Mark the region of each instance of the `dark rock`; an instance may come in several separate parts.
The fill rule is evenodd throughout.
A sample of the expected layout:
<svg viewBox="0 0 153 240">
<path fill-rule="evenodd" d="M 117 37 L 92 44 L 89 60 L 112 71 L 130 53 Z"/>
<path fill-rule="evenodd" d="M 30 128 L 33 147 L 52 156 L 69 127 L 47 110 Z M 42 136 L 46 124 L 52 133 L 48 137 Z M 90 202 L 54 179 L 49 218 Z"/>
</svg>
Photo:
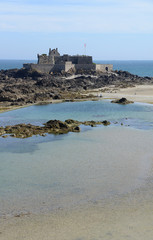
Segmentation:
<svg viewBox="0 0 153 240">
<path fill-rule="evenodd" d="M 7 135 L 3 135 L 2 138 L 7 138 L 9 136 Z"/>
<path fill-rule="evenodd" d="M 97 124 L 101 124 L 101 122 L 97 122 L 92 120 L 93 121 L 87 121 L 83 122 L 84 125 L 91 126 L 93 127 L 97 125 Z"/>
<path fill-rule="evenodd" d="M 68 127 L 67 123 L 65 123 L 59 120 L 51 120 L 44 124 L 45 126 L 45 127 L 49 128 L 58 129 L 64 129 L 62 128 L 67 129 L 68 129 Z"/>
<path fill-rule="evenodd" d="M 68 124 L 79 124 L 79 121 L 71 119 L 68 119 L 64 121 Z"/>
<path fill-rule="evenodd" d="M 77 126 L 73 128 L 73 132 L 80 132 L 81 130 L 79 126 Z"/>
<path fill-rule="evenodd" d="M 80 122 L 76 120 L 70 119 L 69 119 L 64 122 L 63 122 L 59 120 L 51 120 L 44 124 L 44 126 L 37 126 L 29 124 L 19 124 L 11 126 L 1 127 L 0 128 L 0 136 L 2 136 L 4 138 L 8 136 L 10 136 L 16 138 L 26 138 L 31 137 L 34 135 L 46 136 L 46 133 L 53 134 L 64 134 L 70 132 L 80 132 L 81 130 L 79 126 L 79 125 L 83 124 L 86 125 L 95 126 L 99 124 L 108 125 L 111 123 L 107 121 L 106 120 L 102 122 L 90 121 Z M 3 135 L 6 134 L 8 135 Z"/>
<path fill-rule="evenodd" d="M 31 77 L 33 79 L 37 79 L 37 78 L 42 76 L 42 74 L 36 71 L 29 70 L 24 68 L 23 68 L 19 69 L 19 70 L 15 72 L 14 77 L 17 78 L 24 78 Z"/>
<path fill-rule="evenodd" d="M 53 98 L 55 100 L 61 99 L 61 96 L 59 95 L 54 95 Z"/>
<path fill-rule="evenodd" d="M 42 74 L 36 71 L 33 71 L 22 68 L 23 69 L 0 70 L 0 102 L 5 105 L 10 106 L 19 106 L 36 103 L 41 101 L 45 101 L 53 99 L 68 99 L 68 101 L 74 101 L 74 99 L 82 99 L 86 96 L 81 94 L 81 90 L 84 95 L 84 91 L 88 89 L 89 90 L 105 87 L 110 85 L 114 85 L 116 87 L 126 87 L 133 86 L 136 84 L 153 84 L 153 78 L 147 77 L 140 77 L 136 75 L 131 74 L 125 71 L 117 71 L 110 73 L 97 73 L 94 71 L 86 71 L 80 70 L 76 73 L 82 74 L 79 76 L 74 74 L 74 78 L 66 78 L 72 74 L 63 72 L 59 74 Z"/>
<path fill-rule="evenodd" d="M 106 120 L 105 120 L 101 123 L 105 126 L 111 125 L 110 124 L 110 122 Z"/>
<path fill-rule="evenodd" d="M 119 99 L 111 101 L 111 103 L 116 103 L 124 105 L 132 103 L 135 103 L 132 101 L 130 101 L 125 98 L 120 98 L 122 99 Z"/>
</svg>

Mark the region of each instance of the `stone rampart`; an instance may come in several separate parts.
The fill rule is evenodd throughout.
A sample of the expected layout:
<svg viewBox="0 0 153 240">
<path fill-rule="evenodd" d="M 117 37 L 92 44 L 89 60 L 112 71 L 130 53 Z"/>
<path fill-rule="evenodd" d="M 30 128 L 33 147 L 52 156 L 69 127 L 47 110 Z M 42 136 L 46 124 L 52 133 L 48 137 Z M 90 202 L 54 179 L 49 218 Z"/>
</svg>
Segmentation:
<svg viewBox="0 0 153 240">
<path fill-rule="evenodd" d="M 93 56 L 79 56 L 75 55 L 77 56 L 69 56 L 69 61 L 70 61 L 74 64 L 93 64 L 92 57 Z"/>
<path fill-rule="evenodd" d="M 113 69 L 113 65 L 111 64 L 95 64 L 95 69 L 96 71 L 105 72 L 112 71 Z"/>
<path fill-rule="evenodd" d="M 108 72 L 113 70 L 113 65 L 109 64 L 94 64 L 92 60 L 92 56 L 79 55 L 75 55 L 71 56 L 67 54 L 60 56 L 60 55 L 57 48 L 52 50 L 50 48 L 49 51 L 49 55 L 45 54 L 39 55 L 38 53 L 38 63 L 36 64 L 24 64 L 25 69 L 26 68 L 35 70 L 43 73 L 58 72 L 64 71 L 66 72 L 70 70 L 70 69 L 79 70 L 94 70 L 98 72 Z"/>
<path fill-rule="evenodd" d="M 78 70 L 86 70 L 88 71 L 93 70 L 99 72 L 109 72 L 113 70 L 113 65 L 109 64 L 76 64 L 72 64 L 72 62 L 64 62 L 66 63 L 56 64 L 24 64 L 23 67 L 26 67 L 24 68 L 35 70 L 39 72 L 46 73 L 55 72 L 59 72 L 63 71 L 67 72 L 71 69 Z"/>
<path fill-rule="evenodd" d="M 54 66 L 55 65 L 47 64 L 24 64 L 23 67 L 24 67 L 30 70 L 30 69 L 33 70 L 44 73 L 49 73 L 53 70 Z"/>
<path fill-rule="evenodd" d="M 65 65 L 65 72 L 67 72 L 71 69 L 75 70 L 75 64 L 72 64 L 72 62 L 66 62 Z"/>
<path fill-rule="evenodd" d="M 88 71 L 92 70 L 95 70 L 95 64 L 76 64 L 75 67 L 76 70 L 90 70 Z"/>
</svg>

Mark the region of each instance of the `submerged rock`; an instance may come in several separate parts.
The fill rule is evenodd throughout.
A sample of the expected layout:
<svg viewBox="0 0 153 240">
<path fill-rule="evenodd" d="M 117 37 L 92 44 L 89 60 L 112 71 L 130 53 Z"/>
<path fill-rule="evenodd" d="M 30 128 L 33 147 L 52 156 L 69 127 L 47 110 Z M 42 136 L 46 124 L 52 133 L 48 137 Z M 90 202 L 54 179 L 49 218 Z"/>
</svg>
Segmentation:
<svg viewBox="0 0 153 240">
<path fill-rule="evenodd" d="M 105 120 L 101 123 L 105 126 L 107 126 L 111 124 L 109 121 Z"/>
<path fill-rule="evenodd" d="M 119 99 L 111 101 L 111 103 L 116 103 L 124 105 L 134 103 L 133 101 L 130 101 L 125 98 L 120 98 L 122 99 Z"/>
<path fill-rule="evenodd" d="M 76 120 L 70 119 L 68 119 L 64 121 L 68 124 L 79 124 L 80 122 Z"/>
<path fill-rule="evenodd" d="M 44 127 L 55 129 L 68 129 L 68 127 L 67 123 L 63 122 L 59 120 L 51 120 L 44 124 L 46 126 Z"/>
<path fill-rule="evenodd" d="M 76 120 L 70 119 L 69 119 L 64 122 L 59 120 L 51 120 L 45 123 L 44 126 L 37 126 L 29 124 L 19 124 L 11 126 L 1 127 L 0 128 L 0 136 L 2 136 L 4 138 L 8 136 L 10 136 L 14 138 L 26 138 L 31 137 L 34 135 L 39 135 L 45 137 L 47 133 L 52 134 L 65 134 L 69 132 L 80 132 L 81 130 L 79 125 L 83 124 L 84 125 L 88 125 L 92 127 L 96 126 L 97 125 L 102 124 L 106 126 L 110 124 L 110 122 L 105 120 L 106 121 L 99 122 L 101 121 L 95 122 L 97 121 L 90 121 L 80 122 Z"/>
</svg>

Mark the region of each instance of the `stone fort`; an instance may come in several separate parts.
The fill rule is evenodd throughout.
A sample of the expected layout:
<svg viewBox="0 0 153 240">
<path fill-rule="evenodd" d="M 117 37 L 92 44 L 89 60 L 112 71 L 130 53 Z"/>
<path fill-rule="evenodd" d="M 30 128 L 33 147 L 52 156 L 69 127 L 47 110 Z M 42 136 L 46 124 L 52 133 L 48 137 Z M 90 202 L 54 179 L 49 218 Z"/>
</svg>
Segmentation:
<svg viewBox="0 0 153 240">
<path fill-rule="evenodd" d="M 65 72 L 81 70 L 93 70 L 99 72 L 109 72 L 113 70 L 113 65 L 109 64 L 97 64 L 93 63 L 92 56 L 81 55 L 77 55 L 71 56 L 67 54 L 65 54 L 61 56 L 57 48 L 52 50 L 51 51 L 51 47 L 49 50 L 49 54 L 47 55 L 48 54 L 37 55 L 38 59 L 38 60 L 37 64 L 33 64 L 31 63 L 27 64 L 23 64 L 23 68 L 24 67 L 27 69 L 35 70 L 39 72 L 45 73 L 58 72 L 64 71 Z"/>
</svg>

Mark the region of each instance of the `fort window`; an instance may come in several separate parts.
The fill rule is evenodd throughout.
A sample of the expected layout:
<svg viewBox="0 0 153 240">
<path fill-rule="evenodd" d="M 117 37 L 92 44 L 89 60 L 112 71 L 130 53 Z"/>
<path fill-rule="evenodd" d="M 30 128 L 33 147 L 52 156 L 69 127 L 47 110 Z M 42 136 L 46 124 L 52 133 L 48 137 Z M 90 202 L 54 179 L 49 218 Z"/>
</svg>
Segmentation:
<svg viewBox="0 0 153 240">
<path fill-rule="evenodd" d="M 104 68 L 107 70 L 105 71 L 108 71 L 108 67 Z"/>
</svg>

